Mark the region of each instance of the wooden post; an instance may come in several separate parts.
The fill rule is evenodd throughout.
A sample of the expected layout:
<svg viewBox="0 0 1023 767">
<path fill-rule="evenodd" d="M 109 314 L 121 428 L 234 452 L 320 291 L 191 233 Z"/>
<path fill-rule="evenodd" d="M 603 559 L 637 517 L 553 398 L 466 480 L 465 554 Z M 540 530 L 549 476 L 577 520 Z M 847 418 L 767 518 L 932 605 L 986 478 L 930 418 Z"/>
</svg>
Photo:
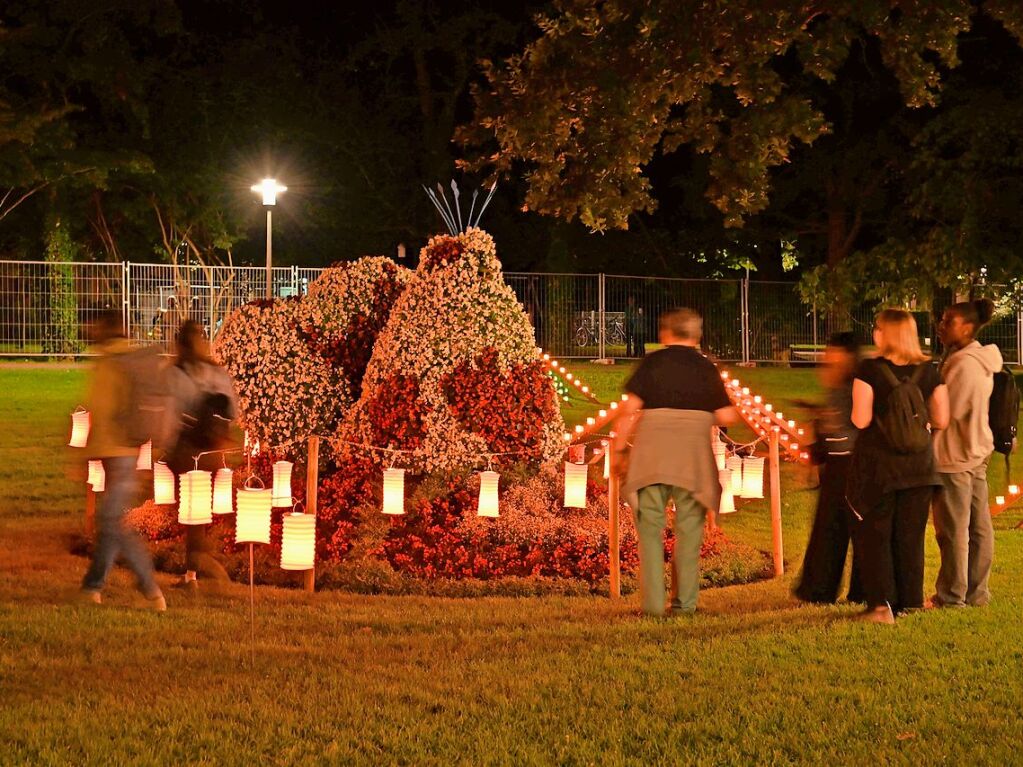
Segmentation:
<svg viewBox="0 0 1023 767">
<path fill-rule="evenodd" d="M 96 494 L 91 485 L 87 483 L 86 488 L 85 521 L 85 535 L 87 539 L 94 542 L 95 536 L 96 497 Z"/>
<path fill-rule="evenodd" d="M 307 467 L 306 513 L 311 514 L 315 517 L 317 513 L 318 474 L 319 436 L 310 436 L 308 442 Z M 315 564 L 314 567 L 306 571 L 304 575 L 304 587 L 307 592 L 315 592 Z"/>
<path fill-rule="evenodd" d="M 610 597 L 614 600 L 621 597 L 620 571 L 619 509 L 620 478 L 617 476 L 612 441 L 609 441 L 608 447 L 610 464 L 609 465 L 608 495 L 609 547 L 609 585 Z"/>
<path fill-rule="evenodd" d="M 770 481 L 770 498 L 773 550 L 774 573 L 776 577 L 784 574 L 783 536 L 782 531 L 779 445 L 780 436 L 777 429 L 770 430 L 769 447 Z"/>
</svg>

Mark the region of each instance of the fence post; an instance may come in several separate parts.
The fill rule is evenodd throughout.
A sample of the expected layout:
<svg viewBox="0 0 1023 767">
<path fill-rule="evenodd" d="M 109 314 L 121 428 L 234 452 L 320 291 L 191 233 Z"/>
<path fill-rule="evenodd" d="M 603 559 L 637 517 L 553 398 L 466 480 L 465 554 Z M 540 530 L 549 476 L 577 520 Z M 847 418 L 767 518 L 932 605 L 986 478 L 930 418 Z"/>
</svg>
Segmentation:
<svg viewBox="0 0 1023 767">
<path fill-rule="evenodd" d="M 740 279 L 741 286 L 740 297 L 741 295 L 740 321 L 742 337 L 742 360 L 744 364 L 749 364 L 751 359 L 750 326 L 749 328 L 749 278 L 747 273 L 746 277 Z"/>
<path fill-rule="evenodd" d="M 782 530 L 779 446 L 780 433 L 777 428 L 770 430 L 769 447 L 770 481 L 770 501 L 773 547 L 774 576 L 778 577 L 784 574 L 783 538 Z"/>
<path fill-rule="evenodd" d="M 602 360 L 606 358 L 606 297 L 605 274 L 601 273 L 598 276 L 598 310 L 599 324 L 598 347 L 598 359 Z"/>
<path fill-rule="evenodd" d="M 306 498 L 306 513 L 313 514 L 314 520 L 317 514 L 319 445 L 320 437 L 311 435 L 308 439 Z M 315 592 L 315 556 L 314 559 L 314 567 L 304 572 L 304 589 L 308 592 Z"/>
<path fill-rule="evenodd" d="M 121 266 L 122 311 L 126 336 L 130 339 L 132 335 L 130 291 L 129 261 L 122 261 Z"/>
</svg>

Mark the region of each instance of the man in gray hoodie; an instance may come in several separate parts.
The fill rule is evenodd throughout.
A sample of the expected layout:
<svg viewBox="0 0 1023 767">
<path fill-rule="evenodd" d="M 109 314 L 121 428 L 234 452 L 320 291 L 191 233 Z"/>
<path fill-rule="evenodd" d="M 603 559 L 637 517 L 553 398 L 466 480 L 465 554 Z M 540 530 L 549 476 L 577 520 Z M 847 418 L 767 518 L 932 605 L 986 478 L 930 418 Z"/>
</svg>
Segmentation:
<svg viewBox="0 0 1023 767">
<path fill-rule="evenodd" d="M 997 345 L 980 345 L 974 336 L 992 317 L 994 306 L 988 298 L 977 301 L 958 303 L 946 309 L 938 328 L 939 337 L 948 350 L 940 370 L 950 400 L 950 421 L 947 428 L 937 432 L 934 443 L 936 467 L 944 485 L 933 506 L 934 525 L 941 556 L 941 564 L 932 601 L 935 606 L 986 605 L 990 600 L 988 581 L 993 559 L 994 537 L 988 499 L 987 468 L 994 444 L 989 424 L 989 402 L 993 385 L 993 374 L 1002 368 L 1003 360 Z"/>
</svg>

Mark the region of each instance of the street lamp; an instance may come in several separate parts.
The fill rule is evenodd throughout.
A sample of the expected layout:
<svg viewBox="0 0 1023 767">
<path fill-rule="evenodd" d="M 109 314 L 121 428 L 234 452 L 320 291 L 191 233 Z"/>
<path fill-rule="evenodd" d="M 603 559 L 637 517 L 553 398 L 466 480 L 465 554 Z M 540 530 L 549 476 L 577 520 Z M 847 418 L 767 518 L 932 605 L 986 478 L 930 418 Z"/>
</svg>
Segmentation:
<svg viewBox="0 0 1023 767">
<path fill-rule="evenodd" d="M 277 195 L 287 190 L 287 186 L 279 185 L 274 178 L 265 178 L 258 184 L 251 187 L 252 191 L 262 194 L 262 203 L 266 209 L 266 299 L 272 298 L 272 209 L 276 202 Z"/>
</svg>

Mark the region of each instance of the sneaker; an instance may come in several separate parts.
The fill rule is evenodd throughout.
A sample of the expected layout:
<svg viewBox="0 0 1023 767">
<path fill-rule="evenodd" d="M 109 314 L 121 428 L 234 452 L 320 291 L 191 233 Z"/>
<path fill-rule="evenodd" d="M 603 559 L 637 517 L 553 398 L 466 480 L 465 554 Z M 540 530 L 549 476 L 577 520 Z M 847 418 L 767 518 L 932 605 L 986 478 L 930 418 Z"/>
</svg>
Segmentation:
<svg viewBox="0 0 1023 767">
<path fill-rule="evenodd" d="M 148 599 L 149 606 L 154 610 L 158 612 L 162 612 L 167 610 L 167 606 L 165 598 L 162 593 L 161 593 L 156 596 Z"/>
<path fill-rule="evenodd" d="M 868 608 L 862 612 L 853 617 L 854 620 L 891 625 L 895 625 L 895 618 L 889 605 L 883 605 L 875 608 Z"/>
<path fill-rule="evenodd" d="M 89 589 L 82 589 L 80 592 L 80 600 L 88 604 L 94 604 L 98 605 L 102 604 L 102 597 L 100 591 Z"/>
</svg>

